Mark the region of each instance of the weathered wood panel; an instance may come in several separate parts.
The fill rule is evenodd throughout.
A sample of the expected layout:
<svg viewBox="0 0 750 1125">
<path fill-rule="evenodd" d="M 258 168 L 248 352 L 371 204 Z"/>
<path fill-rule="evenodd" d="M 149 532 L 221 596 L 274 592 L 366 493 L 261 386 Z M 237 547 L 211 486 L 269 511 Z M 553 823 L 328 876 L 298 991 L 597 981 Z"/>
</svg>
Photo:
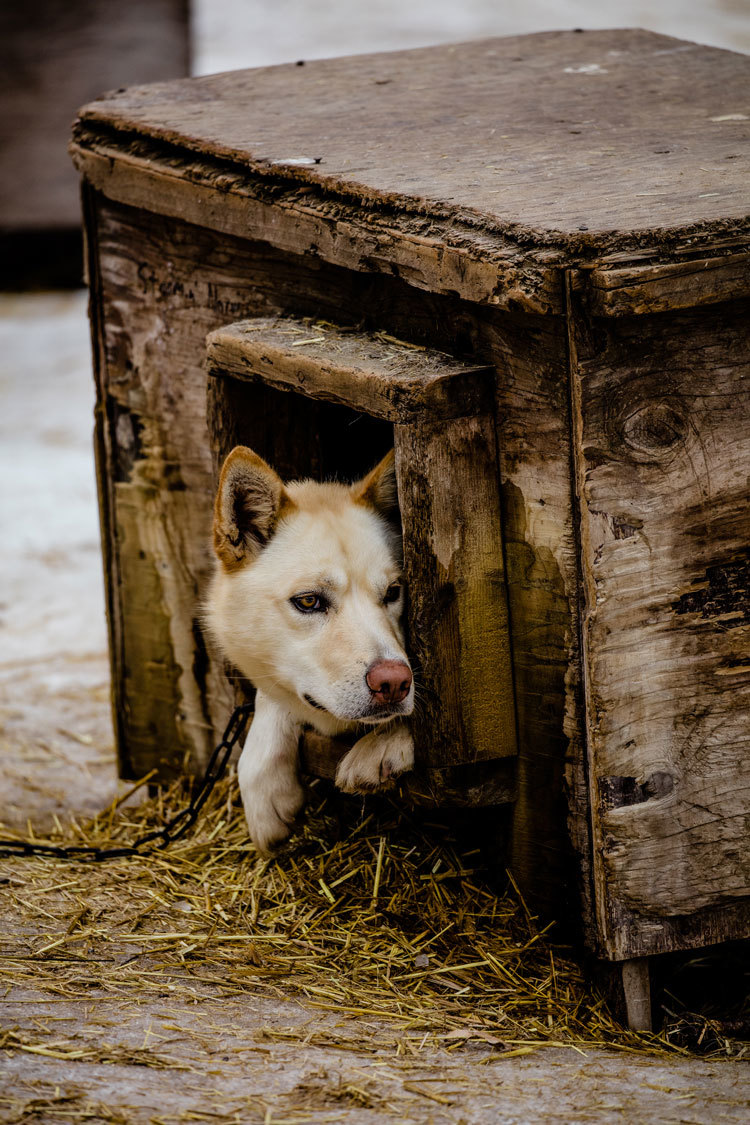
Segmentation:
<svg viewBox="0 0 750 1125">
<path fill-rule="evenodd" d="M 734 226 L 747 232 L 747 186 L 750 158 L 745 145 L 747 121 L 736 109 L 750 89 L 750 61 L 745 55 L 710 48 L 637 29 L 578 32 L 560 31 L 422 49 L 270 67 L 127 90 L 84 108 L 78 136 L 102 128 L 221 161 L 250 178 L 277 178 L 323 189 L 329 196 L 356 200 L 362 211 L 378 205 L 422 219 L 426 228 L 447 218 L 453 226 L 508 234 L 515 242 L 571 252 L 642 245 L 643 232 L 669 232 L 672 245 Z"/>
<path fill-rule="evenodd" d="M 70 149 L 77 167 L 91 184 L 113 201 L 176 218 L 240 238 L 250 235 L 288 253 L 309 255 L 352 270 L 396 276 L 425 291 L 512 309 L 521 306 L 542 312 L 563 310 L 560 279 L 549 266 L 551 254 L 544 246 L 530 253 L 500 236 L 490 236 L 470 226 L 460 229 L 409 215 L 405 220 L 386 209 L 365 211 L 346 199 L 335 199 L 306 185 L 251 179 L 225 162 L 213 163 L 204 156 L 174 152 L 173 148 L 130 139 L 125 152 L 109 131 L 95 136 L 78 134 Z"/>
<path fill-rule="evenodd" d="M 462 362 L 446 353 L 402 342 L 383 333 L 370 334 L 321 322 L 302 322 L 288 318 L 256 318 L 231 324 L 210 334 L 207 341 L 207 368 L 242 379 L 260 379 L 264 384 L 342 405 L 383 420 L 406 423 L 428 417 L 438 419 L 460 417 L 487 409 L 490 367 Z"/>
<path fill-rule="evenodd" d="M 750 505 L 748 501 L 750 430 L 748 307 L 742 300 L 684 314 L 588 321 L 573 301 L 573 390 L 585 608 L 583 620 L 590 778 L 600 939 L 610 956 L 630 956 L 744 934 L 750 930 L 750 850 L 747 845 L 750 796 Z"/>
<path fill-rule="evenodd" d="M 501 521 L 495 427 L 488 394 L 484 413 L 445 422 L 429 419 L 395 427 L 395 451 L 404 540 L 404 567 L 409 597 L 410 651 L 417 661 L 420 698 L 413 721 L 418 761 L 435 768 L 510 756 L 516 753 L 516 728 Z"/>
<path fill-rule="evenodd" d="M 501 315 L 487 312 L 475 347 L 479 356 L 485 347 L 498 368 L 496 399 L 502 511 L 518 727 L 518 788 L 510 845 L 510 861 L 515 878 L 532 907 L 577 926 L 581 920 L 589 942 L 593 943 L 593 893 L 590 870 L 589 821 L 578 648 L 578 552 L 570 474 L 570 413 L 567 380 L 566 324 L 563 318 Z"/>
<path fill-rule="evenodd" d="M 591 270 L 589 274 L 578 273 L 576 279 L 587 292 L 589 310 L 593 315 L 628 316 L 690 308 L 731 300 L 750 295 L 750 255 L 740 247 L 728 247 L 723 255 L 712 257 L 698 256 L 686 261 L 662 264 L 599 268 Z"/>
</svg>

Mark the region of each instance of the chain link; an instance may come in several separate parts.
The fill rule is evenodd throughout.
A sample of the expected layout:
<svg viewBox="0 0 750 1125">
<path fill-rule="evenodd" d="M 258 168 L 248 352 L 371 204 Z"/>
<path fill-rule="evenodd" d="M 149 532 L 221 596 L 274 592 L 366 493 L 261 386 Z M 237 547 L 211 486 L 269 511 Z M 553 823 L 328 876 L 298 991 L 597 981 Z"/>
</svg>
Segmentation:
<svg viewBox="0 0 750 1125">
<path fill-rule="evenodd" d="M 151 830 L 138 838 L 130 845 L 102 848 L 89 845 L 69 845 L 65 846 L 0 839 L 0 859 L 14 856 L 29 857 L 41 855 L 63 859 L 75 859 L 94 862 L 143 854 L 142 850 L 151 844 L 163 849 L 184 835 L 195 822 L 203 806 L 217 783 L 224 774 L 232 751 L 245 732 L 253 710 L 252 705 L 244 704 L 235 708 L 223 734 L 221 741 L 213 751 L 197 791 L 188 804 L 159 828 Z"/>
</svg>

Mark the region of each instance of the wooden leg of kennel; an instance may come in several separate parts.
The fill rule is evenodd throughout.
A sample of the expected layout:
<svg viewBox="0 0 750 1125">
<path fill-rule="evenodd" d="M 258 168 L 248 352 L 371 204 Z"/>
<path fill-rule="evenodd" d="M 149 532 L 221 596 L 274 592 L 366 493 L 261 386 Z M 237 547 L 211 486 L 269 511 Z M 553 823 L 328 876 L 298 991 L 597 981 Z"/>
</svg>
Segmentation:
<svg viewBox="0 0 750 1125">
<path fill-rule="evenodd" d="M 652 1019 L 649 958 L 636 958 L 623 961 L 620 966 L 621 982 L 624 995 L 626 1019 L 629 1027 L 635 1030 L 651 1032 L 652 1028 Z"/>
</svg>

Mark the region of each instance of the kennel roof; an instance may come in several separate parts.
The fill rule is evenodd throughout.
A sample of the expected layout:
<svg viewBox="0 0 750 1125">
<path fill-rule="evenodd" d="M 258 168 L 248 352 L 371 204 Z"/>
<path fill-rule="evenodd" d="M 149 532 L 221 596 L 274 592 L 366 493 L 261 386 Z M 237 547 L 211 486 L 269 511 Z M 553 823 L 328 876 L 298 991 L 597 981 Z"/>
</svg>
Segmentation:
<svg viewBox="0 0 750 1125">
<path fill-rule="evenodd" d="M 73 150 L 80 168 L 107 194 L 117 195 L 124 160 L 132 175 L 139 167 L 160 181 L 141 205 L 164 210 L 156 196 L 180 195 L 180 180 L 208 190 L 200 214 L 210 226 L 221 203 L 243 195 L 310 216 L 370 221 L 372 238 L 366 253 L 377 259 L 383 238 L 410 244 L 415 260 L 435 243 L 462 251 L 475 261 L 509 262 L 526 277 L 518 285 L 521 302 L 534 289 L 542 306 L 554 302 L 543 278 L 565 266 L 669 264 L 679 268 L 699 256 L 723 259 L 746 249 L 750 236 L 750 57 L 639 30 L 546 33 L 246 70 L 117 90 L 86 106 L 76 123 Z M 95 156 L 117 159 L 119 169 L 94 168 Z"/>
</svg>

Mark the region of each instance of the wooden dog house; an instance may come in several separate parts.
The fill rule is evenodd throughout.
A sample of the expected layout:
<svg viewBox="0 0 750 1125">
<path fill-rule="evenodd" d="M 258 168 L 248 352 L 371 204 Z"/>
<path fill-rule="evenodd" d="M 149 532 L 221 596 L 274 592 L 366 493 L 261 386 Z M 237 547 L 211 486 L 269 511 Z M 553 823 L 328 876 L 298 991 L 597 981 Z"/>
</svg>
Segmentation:
<svg viewBox="0 0 750 1125">
<path fill-rule="evenodd" d="M 511 851 L 515 875 L 534 902 L 559 905 L 571 844 L 577 860 L 586 941 L 601 957 L 624 962 L 633 1022 L 647 1023 L 645 957 L 750 934 L 750 646 L 750 413 L 748 335 L 750 248 L 747 96 L 750 58 L 639 31 L 557 33 L 249 71 L 129 89 L 86 106 L 75 127 L 73 155 L 82 174 L 98 399 L 96 432 L 118 743 L 123 775 L 202 763 L 230 709 L 233 690 L 203 640 L 199 602 L 207 573 L 215 455 L 240 435 L 285 473 L 364 471 L 391 440 L 396 444 L 410 583 L 413 644 L 440 703 L 418 728 L 421 764 L 435 792 L 514 803 Z M 211 435 L 207 421 L 207 345 Z"/>
</svg>

